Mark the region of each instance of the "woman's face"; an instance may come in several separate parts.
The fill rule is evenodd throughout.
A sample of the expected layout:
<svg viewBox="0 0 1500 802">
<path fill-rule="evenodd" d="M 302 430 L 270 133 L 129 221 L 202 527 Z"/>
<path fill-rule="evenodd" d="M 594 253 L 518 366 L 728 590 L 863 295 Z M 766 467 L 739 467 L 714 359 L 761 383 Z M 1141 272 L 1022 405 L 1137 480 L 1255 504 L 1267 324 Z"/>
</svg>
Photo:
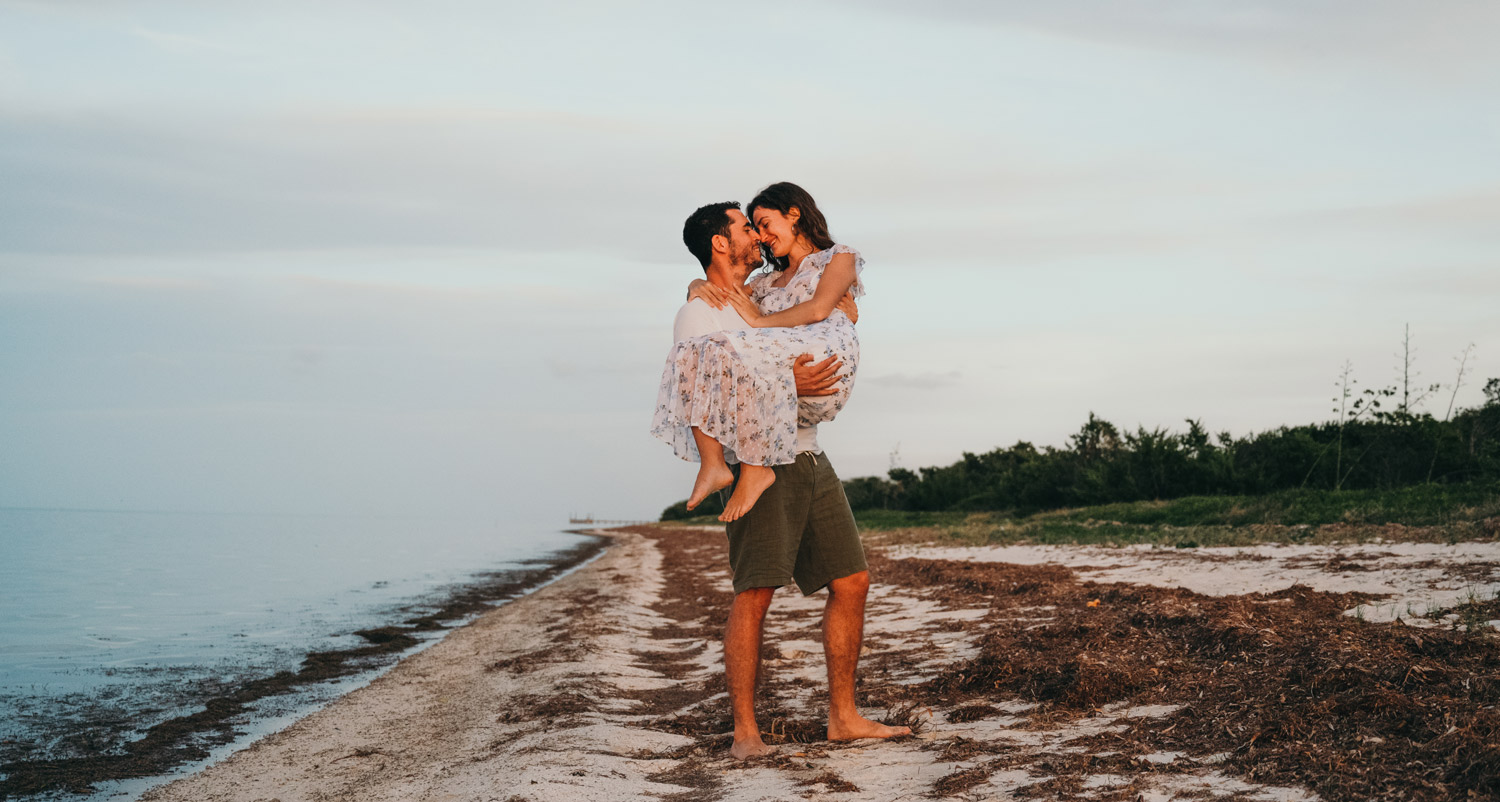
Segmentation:
<svg viewBox="0 0 1500 802">
<path fill-rule="evenodd" d="M 794 226 L 801 213 L 794 207 L 785 214 L 774 209 L 758 207 L 753 210 L 752 221 L 759 233 L 760 241 L 768 247 L 773 255 L 777 257 L 787 256 L 797 236 Z"/>
</svg>

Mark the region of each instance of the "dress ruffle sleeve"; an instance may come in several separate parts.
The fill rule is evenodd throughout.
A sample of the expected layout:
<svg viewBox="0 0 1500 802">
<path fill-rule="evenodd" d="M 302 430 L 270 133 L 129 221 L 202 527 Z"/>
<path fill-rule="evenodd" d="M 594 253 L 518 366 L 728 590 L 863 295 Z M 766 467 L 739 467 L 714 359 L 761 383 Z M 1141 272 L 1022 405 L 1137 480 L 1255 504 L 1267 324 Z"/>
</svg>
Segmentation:
<svg viewBox="0 0 1500 802">
<path fill-rule="evenodd" d="M 836 244 L 822 253 L 828 254 L 819 269 L 820 273 L 825 268 L 835 254 L 846 253 L 853 254 L 855 261 L 856 279 L 850 290 L 853 297 L 857 299 L 865 294 L 865 290 L 862 280 L 862 273 L 865 262 L 859 251 L 849 246 L 841 244 Z"/>
</svg>

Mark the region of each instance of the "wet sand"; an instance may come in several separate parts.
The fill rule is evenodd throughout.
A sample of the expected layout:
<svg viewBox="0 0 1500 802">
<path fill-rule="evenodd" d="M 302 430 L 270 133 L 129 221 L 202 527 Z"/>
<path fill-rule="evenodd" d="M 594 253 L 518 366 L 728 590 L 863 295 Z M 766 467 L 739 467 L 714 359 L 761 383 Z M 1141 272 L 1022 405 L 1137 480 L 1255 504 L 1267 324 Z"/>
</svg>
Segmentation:
<svg viewBox="0 0 1500 802">
<path fill-rule="evenodd" d="M 818 627 L 823 598 L 778 591 L 768 620 L 760 722 L 777 754 L 742 764 L 727 758 L 729 720 L 717 643 L 731 598 L 721 531 L 631 526 L 611 532 L 613 542 L 600 559 L 520 600 L 497 608 L 313 715 L 194 775 L 146 793 L 146 800 L 542 800 L 1019 799 L 1439 799 L 1500 796 L 1500 648 L 1484 618 L 1500 618 L 1493 602 L 1474 598 L 1456 619 L 1424 618 L 1420 627 L 1344 614 L 1390 591 L 1360 589 L 1356 574 L 1389 580 L 1376 564 L 1418 559 L 1405 553 L 1238 555 L 1207 549 L 1170 558 L 1189 566 L 1242 566 L 1241 580 L 1273 558 L 1282 569 L 1220 595 L 1160 585 L 1161 565 L 1127 550 L 1080 551 L 1026 561 L 1002 552 L 872 551 L 872 590 L 860 692 L 867 716 L 914 725 L 917 735 L 889 742 L 828 743 L 823 737 L 824 677 Z M 1499 580 L 1500 543 L 1443 546 L 1419 555 L 1422 566 L 1482 587 Z M 1323 591 L 1292 569 L 1325 573 L 1343 582 Z"/>
</svg>

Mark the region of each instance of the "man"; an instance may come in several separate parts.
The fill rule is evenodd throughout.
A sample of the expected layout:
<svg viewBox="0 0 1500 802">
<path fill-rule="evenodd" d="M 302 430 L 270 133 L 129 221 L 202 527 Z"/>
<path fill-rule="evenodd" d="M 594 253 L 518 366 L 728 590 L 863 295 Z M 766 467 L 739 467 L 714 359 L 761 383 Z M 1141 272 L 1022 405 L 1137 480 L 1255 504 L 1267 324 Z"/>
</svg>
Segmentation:
<svg viewBox="0 0 1500 802">
<path fill-rule="evenodd" d="M 829 683 L 829 740 L 884 738 L 911 733 L 908 728 L 882 725 L 858 714 L 853 687 L 861 645 L 869 576 L 858 532 L 839 478 L 817 444 L 815 425 L 797 429 L 797 458 L 793 464 L 774 466 L 776 480 L 746 515 L 726 525 L 735 593 L 724 641 L 725 667 L 734 719 L 733 757 L 744 759 L 773 751 L 761 739 L 754 708 L 764 619 L 776 587 L 795 583 L 806 596 L 828 587 L 829 595 L 823 618 L 823 636 Z M 747 276 L 762 264 L 759 235 L 735 203 L 718 203 L 699 208 L 684 224 L 683 242 L 704 267 L 707 281 L 724 292 L 741 292 Z M 674 322 L 674 342 L 723 330 L 750 328 L 730 305 L 717 309 L 700 298 L 682 306 Z M 817 364 L 805 353 L 793 365 L 799 397 L 833 394 L 838 364 L 834 357 Z M 846 312 L 854 312 L 851 300 L 845 298 Z"/>
</svg>

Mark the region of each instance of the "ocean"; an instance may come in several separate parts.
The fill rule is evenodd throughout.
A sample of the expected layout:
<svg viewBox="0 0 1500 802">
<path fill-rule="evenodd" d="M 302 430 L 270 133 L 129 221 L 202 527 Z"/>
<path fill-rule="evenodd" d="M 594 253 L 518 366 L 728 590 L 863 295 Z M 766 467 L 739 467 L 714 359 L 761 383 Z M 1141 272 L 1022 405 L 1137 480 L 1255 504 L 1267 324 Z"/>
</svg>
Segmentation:
<svg viewBox="0 0 1500 802">
<path fill-rule="evenodd" d="M 398 518 L 0 509 L 0 798 L 125 799 L 289 722 L 338 695 L 367 682 L 395 660 L 434 641 L 448 629 L 589 557 L 599 540 L 542 523 Z M 223 720 L 182 723 L 218 699 Z M 81 793 L 59 791 L 51 775 L 74 776 Z"/>
</svg>

